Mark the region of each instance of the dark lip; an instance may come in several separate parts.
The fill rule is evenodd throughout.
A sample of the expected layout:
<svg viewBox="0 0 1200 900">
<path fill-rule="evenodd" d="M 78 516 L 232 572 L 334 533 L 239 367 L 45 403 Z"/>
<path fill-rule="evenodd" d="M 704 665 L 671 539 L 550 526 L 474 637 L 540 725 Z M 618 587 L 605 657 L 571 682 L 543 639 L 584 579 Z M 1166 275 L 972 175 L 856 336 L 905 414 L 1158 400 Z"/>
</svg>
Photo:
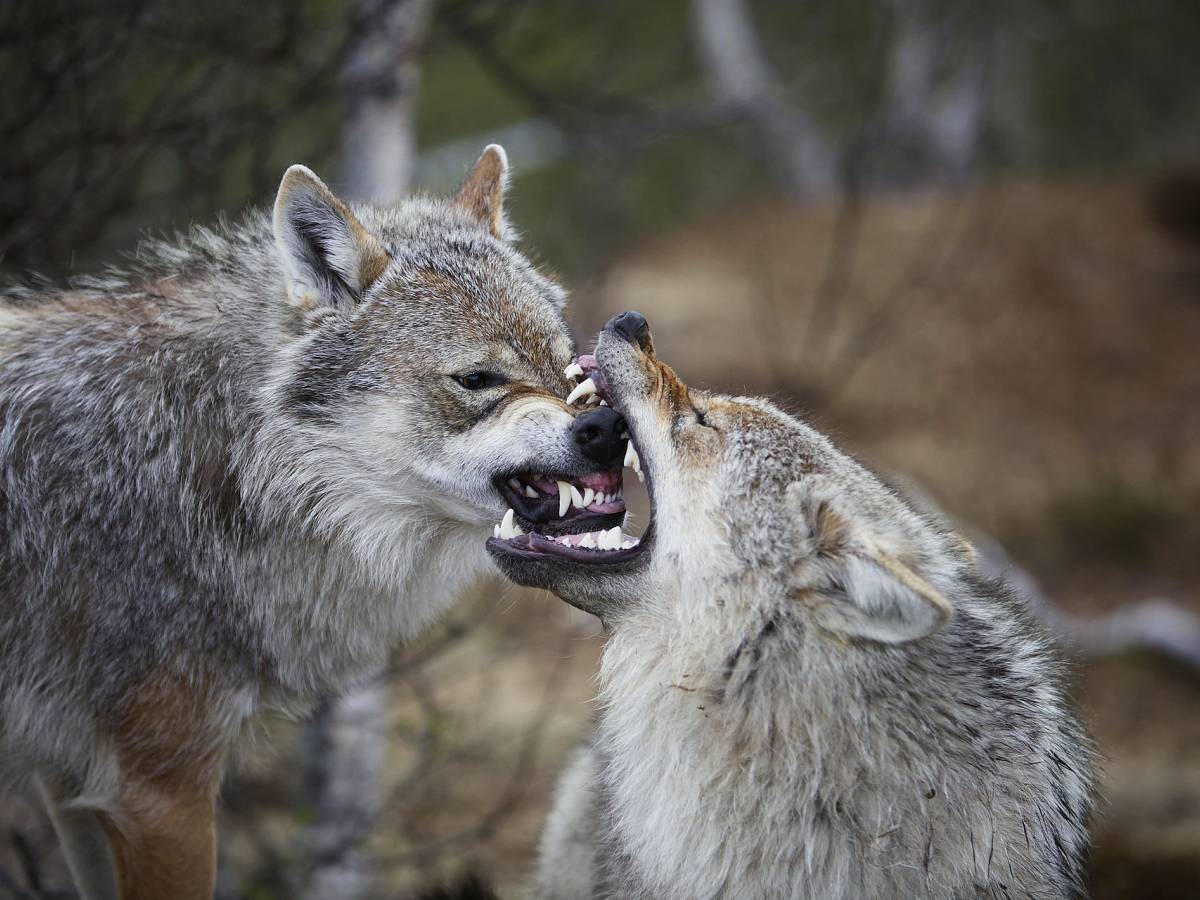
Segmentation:
<svg viewBox="0 0 1200 900">
<path fill-rule="evenodd" d="M 615 550 L 605 551 L 566 547 L 542 536 L 600 530 L 600 523 L 607 523 L 609 528 L 623 523 L 624 513 L 579 516 L 572 520 L 569 516 L 559 522 L 583 523 L 583 527 L 572 527 L 553 531 L 544 527 L 542 522 L 531 522 L 526 534 L 510 539 L 489 538 L 485 546 L 494 555 L 553 564 L 557 566 L 595 568 L 618 567 L 646 556 L 653 548 L 655 541 L 655 491 L 652 467 L 647 459 L 641 456 L 633 426 L 629 424 L 630 438 L 638 452 L 650 504 L 649 522 L 637 545 L 627 550 Z M 585 377 L 592 377 L 606 399 L 619 412 L 620 406 L 612 402 L 607 378 L 593 355 L 583 355 L 578 360 L 590 359 L 595 366 L 585 366 Z M 505 481 L 497 485 L 503 497 L 515 493 L 506 483 L 507 475 Z M 514 506 L 514 514 L 521 519 L 521 510 Z M 527 500 L 522 494 L 517 500 Z M 603 380 L 595 380 L 596 373 Z"/>
<path fill-rule="evenodd" d="M 564 517 L 558 517 L 558 495 L 545 495 L 533 500 L 514 490 L 507 483 L 510 478 L 519 477 L 529 473 L 514 471 L 496 476 L 493 480 L 494 486 L 501 498 L 513 511 L 518 524 L 527 532 L 537 532 L 554 536 L 594 531 L 619 525 L 624 521 L 625 512 L 603 514 L 589 512 L 570 507 Z M 565 481 L 574 481 L 580 476 L 549 473 L 543 473 L 553 478 L 560 478 Z"/>
</svg>

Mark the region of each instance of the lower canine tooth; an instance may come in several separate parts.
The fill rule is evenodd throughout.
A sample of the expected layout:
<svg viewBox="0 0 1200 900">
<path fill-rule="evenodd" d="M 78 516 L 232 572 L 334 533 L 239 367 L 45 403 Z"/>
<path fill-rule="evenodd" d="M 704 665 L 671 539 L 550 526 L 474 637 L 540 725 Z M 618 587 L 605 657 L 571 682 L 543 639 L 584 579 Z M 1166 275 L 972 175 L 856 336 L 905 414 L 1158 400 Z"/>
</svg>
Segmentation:
<svg viewBox="0 0 1200 900">
<path fill-rule="evenodd" d="M 514 537 L 521 533 L 519 529 L 515 526 L 514 517 L 514 511 L 510 507 L 507 511 L 499 527 L 500 532 L 499 536 L 504 539 L 509 539 Z"/>
<path fill-rule="evenodd" d="M 627 444 L 625 444 L 625 466 L 630 468 L 637 472 L 637 468 L 641 468 L 642 461 L 637 456 L 637 449 L 632 440 Z"/>
<path fill-rule="evenodd" d="M 569 484 L 563 481 L 557 481 L 557 485 L 559 493 L 559 516 L 564 517 L 571 504 L 571 488 Z"/>
</svg>

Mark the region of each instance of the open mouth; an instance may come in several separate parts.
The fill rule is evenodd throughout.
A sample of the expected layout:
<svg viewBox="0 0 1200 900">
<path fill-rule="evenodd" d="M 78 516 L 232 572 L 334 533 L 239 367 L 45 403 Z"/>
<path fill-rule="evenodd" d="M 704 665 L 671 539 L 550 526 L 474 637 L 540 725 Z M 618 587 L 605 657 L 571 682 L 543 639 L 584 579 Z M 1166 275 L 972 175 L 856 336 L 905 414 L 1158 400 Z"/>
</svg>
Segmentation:
<svg viewBox="0 0 1200 900">
<path fill-rule="evenodd" d="M 595 528 L 619 526 L 625 517 L 622 473 L 620 468 L 577 476 L 525 472 L 497 477 L 495 488 L 510 506 L 501 523 L 494 527 L 494 538 L 511 539 L 533 530 L 548 534 L 574 534 Z"/>
<path fill-rule="evenodd" d="M 497 487 L 511 505 L 502 522 L 496 525 L 487 545 L 491 551 L 528 559 L 561 560 L 587 565 L 609 565 L 628 561 L 647 550 L 652 535 L 653 521 L 641 538 L 622 532 L 626 509 L 623 494 L 622 470 L 612 470 L 564 480 L 549 475 L 517 475 L 505 477 Z M 565 374 L 578 382 L 566 402 L 582 406 L 613 405 L 606 381 L 593 355 L 583 355 L 568 367 Z M 629 433 L 623 465 L 632 469 L 641 481 L 645 478 L 633 437 Z"/>
</svg>

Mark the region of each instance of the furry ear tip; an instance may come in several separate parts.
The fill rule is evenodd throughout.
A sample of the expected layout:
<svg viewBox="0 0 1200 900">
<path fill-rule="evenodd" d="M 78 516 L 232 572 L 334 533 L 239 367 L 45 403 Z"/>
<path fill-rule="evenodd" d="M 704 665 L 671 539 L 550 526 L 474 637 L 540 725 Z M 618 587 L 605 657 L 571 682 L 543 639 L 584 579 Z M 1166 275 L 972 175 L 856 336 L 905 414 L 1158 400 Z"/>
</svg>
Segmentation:
<svg viewBox="0 0 1200 900">
<path fill-rule="evenodd" d="M 311 169 L 304 165 L 299 163 L 289 166 L 285 171 L 281 180 L 280 191 L 287 187 L 306 182 L 324 186 L 323 182 Z"/>
<path fill-rule="evenodd" d="M 499 167 L 502 172 L 507 173 L 509 166 L 507 154 L 504 148 L 499 144 L 492 143 L 486 146 L 481 153 L 479 160 L 481 162 L 488 158 L 494 158 L 494 163 Z"/>
<path fill-rule="evenodd" d="M 309 168 L 300 164 L 293 164 L 285 171 L 276 195 L 274 206 L 274 220 L 276 228 L 280 227 L 281 219 L 286 215 L 290 200 L 307 192 L 313 192 L 324 197 L 332 197 L 331 193 L 322 180 Z"/>
</svg>

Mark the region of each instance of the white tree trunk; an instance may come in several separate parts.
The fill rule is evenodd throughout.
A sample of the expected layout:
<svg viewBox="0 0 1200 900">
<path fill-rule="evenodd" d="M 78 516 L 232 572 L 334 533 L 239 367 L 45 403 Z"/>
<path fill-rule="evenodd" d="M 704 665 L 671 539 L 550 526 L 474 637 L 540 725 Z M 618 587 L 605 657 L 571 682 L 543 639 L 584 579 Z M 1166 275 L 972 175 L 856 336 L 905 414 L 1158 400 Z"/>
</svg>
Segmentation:
<svg viewBox="0 0 1200 900">
<path fill-rule="evenodd" d="M 321 704 L 302 738 L 305 801 L 315 816 L 306 836 L 305 860 L 301 867 L 299 893 L 310 900 L 356 900 L 372 896 L 373 866 L 362 845 L 369 835 L 377 812 L 386 739 L 387 684 L 379 680 Z M 418 80 L 418 54 L 427 31 L 433 0 L 356 0 L 356 35 L 348 45 L 344 69 L 345 113 L 341 142 L 342 166 L 341 192 L 348 198 L 389 203 L 401 199 L 410 188 L 415 164 L 414 104 Z"/>
<path fill-rule="evenodd" d="M 695 40 L 699 54 L 715 93 L 749 121 L 762 143 L 762 149 L 792 194 L 801 198 L 831 193 L 837 185 L 837 157 L 813 121 L 801 111 L 790 108 L 777 94 L 775 78 L 759 42 L 753 22 L 743 0 L 693 0 L 692 7 Z"/>
<path fill-rule="evenodd" d="M 940 62 L 939 53 L 945 37 L 944 30 L 931 16 L 927 0 L 890 0 L 896 27 L 888 64 L 887 106 L 883 114 L 884 138 L 919 154 L 919 177 L 938 176 L 954 181 L 960 180 L 967 174 L 983 127 L 987 104 L 989 48 L 980 43 L 954 71 L 940 81 L 936 77 Z"/>
</svg>

